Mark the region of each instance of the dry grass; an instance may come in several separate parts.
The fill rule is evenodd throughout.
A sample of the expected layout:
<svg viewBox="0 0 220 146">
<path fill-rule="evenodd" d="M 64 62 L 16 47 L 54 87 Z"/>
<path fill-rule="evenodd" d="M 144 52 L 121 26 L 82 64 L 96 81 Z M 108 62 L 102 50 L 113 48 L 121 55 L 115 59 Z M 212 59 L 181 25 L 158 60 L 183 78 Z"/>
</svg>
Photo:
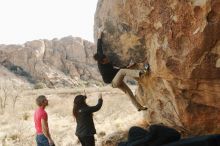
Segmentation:
<svg viewBox="0 0 220 146">
<path fill-rule="evenodd" d="M 33 114 L 36 107 L 35 102 L 35 98 L 39 95 L 43 94 L 47 96 L 49 100 L 49 105 L 46 110 L 47 110 L 49 118 L 49 123 L 51 134 L 57 146 L 78 146 L 79 144 L 77 137 L 75 135 L 75 129 L 76 123 L 72 115 L 72 105 L 75 95 L 83 93 L 84 88 L 76 88 L 74 89 L 51 89 L 29 90 L 24 91 L 21 97 L 20 96 L 16 103 L 15 110 L 11 108 L 10 104 L 7 105 L 4 113 L 0 115 L 0 146 L 30 146 L 35 145 L 35 133 L 33 119 Z M 118 141 L 123 140 L 126 134 L 127 129 L 132 126 L 139 124 L 143 121 L 141 112 L 137 112 L 127 97 L 119 89 L 113 89 L 108 86 L 107 87 L 97 88 L 86 88 L 87 96 L 88 96 L 87 103 L 90 105 L 95 105 L 97 101 L 98 97 L 98 92 L 102 92 L 104 101 L 103 106 L 101 110 L 94 114 L 94 120 L 96 127 L 97 133 L 96 138 L 95 136 L 97 145 L 110 146 L 116 145 Z"/>
</svg>

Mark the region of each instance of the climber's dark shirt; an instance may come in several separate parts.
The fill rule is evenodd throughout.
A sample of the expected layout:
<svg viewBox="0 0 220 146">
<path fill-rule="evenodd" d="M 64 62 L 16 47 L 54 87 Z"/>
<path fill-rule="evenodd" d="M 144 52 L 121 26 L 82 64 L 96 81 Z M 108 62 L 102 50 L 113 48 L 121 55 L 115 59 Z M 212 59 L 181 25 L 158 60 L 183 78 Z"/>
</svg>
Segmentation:
<svg viewBox="0 0 220 146">
<path fill-rule="evenodd" d="M 103 64 L 102 63 L 98 61 L 98 68 L 102 77 L 103 81 L 106 83 L 111 83 L 113 79 L 119 70 L 120 69 L 115 69 L 111 63 Z M 100 39 L 102 38 L 98 39 L 97 46 L 97 53 L 100 57 L 104 56 L 103 52 L 102 43 L 102 39 Z"/>
<path fill-rule="evenodd" d="M 112 67 L 114 66 L 110 63 L 104 64 L 102 64 L 98 62 L 98 67 L 103 80 L 105 83 L 111 83 L 113 79 L 119 70 L 120 69 L 116 69 Z"/>
</svg>

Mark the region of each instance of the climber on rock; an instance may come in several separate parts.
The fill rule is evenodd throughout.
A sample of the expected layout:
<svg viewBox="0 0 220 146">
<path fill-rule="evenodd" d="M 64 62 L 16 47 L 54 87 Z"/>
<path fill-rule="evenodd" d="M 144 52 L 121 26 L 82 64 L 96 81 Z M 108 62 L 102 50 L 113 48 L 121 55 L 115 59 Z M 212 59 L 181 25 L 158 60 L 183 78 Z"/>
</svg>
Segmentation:
<svg viewBox="0 0 220 146">
<path fill-rule="evenodd" d="M 143 110 L 147 110 L 147 107 L 143 106 L 138 102 L 136 97 L 131 90 L 126 84 L 123 80 L 125 76 L 129 76 L 133 78 L 138 78 L 147 72 L 149 72 L 149 65 L 147 64 L 144 65 L 144 69 L 142 70 L 138 70 L 126 68 L 121 69 L 115 68 L 109 60 L 106 55 L 103 54 L 102 42 L 103 32 L 99 30 L 98 34 L 97 49 L 97 53 L 93 56 L 96 61 L 97 61 L 98 67 L 99 70 L 104 82 L 108 84 L 110 84 L 111 83 L 113 88 L 118 88 L 122 90 L 130 99 L 133 104 L 138 110 L 139 111 Z"/>
</svg>

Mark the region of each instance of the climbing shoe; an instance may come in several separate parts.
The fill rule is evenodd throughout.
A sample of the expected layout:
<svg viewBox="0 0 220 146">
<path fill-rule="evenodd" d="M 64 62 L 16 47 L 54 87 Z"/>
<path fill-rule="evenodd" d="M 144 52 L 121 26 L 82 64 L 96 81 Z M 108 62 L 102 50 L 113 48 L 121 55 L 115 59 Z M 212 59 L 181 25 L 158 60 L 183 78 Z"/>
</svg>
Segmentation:
<svg viewBox="0 0 220 146">
<path fill-rule="evenodd" d="M 150 67 L 149 64 L 144 64 L 144 70 L 145 70 L 149 72 L 150 71 Z"/>
<path fill-rule="evenodd" d="M 147 110 L 148 108 L 144 106 L 143 106 L 137 110 L 140 111 Z"/>
<path fill-rule="evenodd" d="M 144 76 L 142 75 L 146 75 L 145 74 L 150 72 L 150 68 L 149 64 L 144 64 L 144 69 L 139 72 L 139 77 Z"/>
</svg>

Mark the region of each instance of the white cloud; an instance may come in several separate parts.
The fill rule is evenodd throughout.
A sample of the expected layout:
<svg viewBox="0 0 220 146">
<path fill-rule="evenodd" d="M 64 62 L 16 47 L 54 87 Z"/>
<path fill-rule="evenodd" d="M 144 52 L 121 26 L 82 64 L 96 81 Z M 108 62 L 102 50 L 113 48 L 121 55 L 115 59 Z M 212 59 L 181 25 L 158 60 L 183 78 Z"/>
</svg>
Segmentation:
<svg viewBox="0 0 220 146">
<path fill-rule="evenodd" d="M 93 41 L 93 32 L 94 16 L 96 8 L 97 0 L 0 0 L 0 44 L 24 43 L 24 42 L 36 39 L 51 39 L 56 37 L 59 38 L 71 35 L 75 37 L 81 37 L 90 41 Z"/>
</svg>

